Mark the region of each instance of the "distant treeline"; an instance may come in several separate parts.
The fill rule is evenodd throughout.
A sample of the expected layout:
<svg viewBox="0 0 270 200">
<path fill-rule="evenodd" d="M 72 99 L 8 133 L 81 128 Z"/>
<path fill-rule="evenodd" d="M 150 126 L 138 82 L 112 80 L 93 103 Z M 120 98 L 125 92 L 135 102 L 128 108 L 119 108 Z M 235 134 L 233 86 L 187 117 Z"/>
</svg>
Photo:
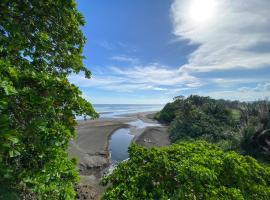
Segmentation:
<svg viewBox="0 0 270 200">
<path fill-rule="evenodd" d="M 178 140 L 195 139 L 202 139 L 216 144 L 225 150 L 234 150 L 245 155 L 250 155 L 256 158 L 269 162 L 270 158 L 270 102 L 266 100 L 250 102 L 246 102 L 223 100 L 216 100 L 209 97 L 205 97 L 194 95 L 192 95 L 187 98 L 178 99 L 171 103 L 166 104 L 164 108 L 160 112 L 156 114 L 155 118 L 159 121 L 169 125 L 170 136 L 172 143 Z"/>
</svg>

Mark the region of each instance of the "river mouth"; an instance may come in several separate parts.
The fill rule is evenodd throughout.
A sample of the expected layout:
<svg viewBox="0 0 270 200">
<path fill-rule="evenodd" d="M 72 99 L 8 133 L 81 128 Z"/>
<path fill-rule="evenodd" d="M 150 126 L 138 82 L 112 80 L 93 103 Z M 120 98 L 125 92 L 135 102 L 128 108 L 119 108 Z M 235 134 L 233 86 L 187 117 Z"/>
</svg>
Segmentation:
<svg viewBox="0 0 270 200">
<path fill-rule="evenodd" d="M 109 142 L 109 146 L 111 157 L 111 161 L 113 166 L 114 166 L 118 163 L 129 158 L 128 149 L 129 146 L 134 136 L 133 134 L 132 136 L 129 128 L 119 128 L 121 129 L 117 129 L 112 135 Z"/>
</svg>

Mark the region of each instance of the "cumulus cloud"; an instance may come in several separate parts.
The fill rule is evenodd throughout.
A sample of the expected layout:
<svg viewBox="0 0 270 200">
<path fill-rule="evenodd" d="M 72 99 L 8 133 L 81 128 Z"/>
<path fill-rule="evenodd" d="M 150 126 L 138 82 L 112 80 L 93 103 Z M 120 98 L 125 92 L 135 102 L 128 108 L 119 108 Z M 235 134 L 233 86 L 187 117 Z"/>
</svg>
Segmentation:
<svg viewBox="0 0 270 200">
<path fill-rule="evenodd" d="M 184 66 L 181 67 L 183 71 L 209 71 L 223 69 L 230 69 L 238 67 L 249 68 L 256 68 L 268 66 L 270 65 L 270 48 L 266 48 L 270 43 L 270 14 L 269 10 L 270 6 L 270 0 L 212 0 L 216 2 L 215 12 L 211 18 L 203 22 L 194 20 L 189 12 L 190 6 L 199 0 L 174 0 L 174 1 L 171 7 L 171 11 L 174 28 L 174 34 L 180 39 L 188 39 L 192 43 L 198 44 L 198 48 L 189 56 L 188 63 Z"/>
</svg>

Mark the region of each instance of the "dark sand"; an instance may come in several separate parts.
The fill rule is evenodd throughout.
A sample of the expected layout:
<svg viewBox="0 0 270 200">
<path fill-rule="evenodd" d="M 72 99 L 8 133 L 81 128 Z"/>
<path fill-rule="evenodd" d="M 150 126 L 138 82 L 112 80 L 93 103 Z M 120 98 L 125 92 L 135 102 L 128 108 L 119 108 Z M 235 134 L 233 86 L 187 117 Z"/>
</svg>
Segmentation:
<svg viewBox="0 0 270 200">
<path fill-rule="evenodd" d="M 145 147 L 151 148 L 152 147 L 157 147 L 166 146 L 170 145 L 169 135 L 167 129 L 167 127 L 147 127 L 143 133 L 139 136 L 138 137 L 135 142 Z"/>
<path fill-rule="evenodd" d="M 127 124 L 129 122 L 134 121 L 139 119 L 147 123 L 158 123 L 153 120 L 154 112 L 145 112 L 143 113 L 129 114 L 119 118 L 103 119 L 79 121 L 76 129 L 77 133 L 77 137 L 71 141 L 68 151 L 70 158 L 75 157 L 78 159 L 77 166 L 81 179 L 80 183 L 76 188 L 79 195 L 76 199 L 98 199 L 103 193 L 105 188 L 99 185 L 100 180 L 103 174 L 107 171 L 110 164 L 110 155 L 108 147 L 110 137 L 117 129 L 130 126 L 131 134 L 136 135 L 132 141 L 146 147 L 161 146 L 169 145 L 170 143 L 167 128 L 162 126 L 158 127 L 148 127 L 140 129 L 136 129 L 136 128 Z"/>
</svg>

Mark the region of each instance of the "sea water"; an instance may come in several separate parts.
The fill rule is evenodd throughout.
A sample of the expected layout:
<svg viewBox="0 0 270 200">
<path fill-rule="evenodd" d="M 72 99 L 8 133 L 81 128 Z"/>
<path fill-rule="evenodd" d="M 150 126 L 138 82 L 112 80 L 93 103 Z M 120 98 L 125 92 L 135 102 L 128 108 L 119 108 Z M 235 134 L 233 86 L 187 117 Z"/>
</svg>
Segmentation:
<svg viewBox="0 0 270 200">
<path fill-rule="evenodd" d="M 117 118 L 121 117 L 121 115 L 136 113 L 141 112 L 155 111 L 159 111 L 165 106 L 162 104 L 93 104 L 93 107 L 98 114 L 99 112 L 99 118 Z M 82 120 L 85 118 L 82 116 L 76 116 L 76 120 Z"/>
<path fill-rule="evenodd" d="M 119 117 L 122 115 L 127 114 L 142 112 L 153 111 L 160 111 L 163 107 L 165 105 L 159 104 L 93 104 L 94 109 L 100 114 L 100 118 L 104 118 Z"/>
</svg>

